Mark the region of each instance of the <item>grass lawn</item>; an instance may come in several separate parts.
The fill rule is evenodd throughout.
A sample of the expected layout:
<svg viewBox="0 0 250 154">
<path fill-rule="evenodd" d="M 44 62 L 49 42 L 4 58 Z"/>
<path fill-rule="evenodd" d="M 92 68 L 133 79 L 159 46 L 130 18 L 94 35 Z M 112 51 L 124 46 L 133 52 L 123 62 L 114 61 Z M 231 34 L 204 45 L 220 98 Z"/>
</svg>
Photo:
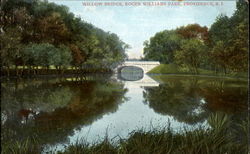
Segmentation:
<svg viewBox="0 0 250 154">
<path fill-rule="evenodd" d="M 182 68 L 174 64 L 160 64 L 160 65 L 156 67 L 147 73 L 150 74 L 180 74 L 197 75 L 192 72 L 191 72 L 187 69 L 186 68 Z M 248 77 L 248 73 L 247 72 L 231 73 L 225 75 L 224 73 L 217 73 L 217 75 L 214 71 L 202 69 L 198 69 L 199 73 L 198 75 L 202 75 L 217 76 L 233 77 L 240 78 L 246 78 Z"/>
<path fill-rule="evenodd" d="M 17 69 L 28 69 L 28 66 L 18 66 Z M 55 66 L 51 65 L 49 67 L 50 70 L 54 70 L 57 68 Z M 70 70 L 76 69 L 74 68 L 76 67 L 69 66 L 65 69 Z M 44 67 L 39 66 L 35 69 L 44 69 Z M 10 69 L 15 69 L 15 66 L 10 66 Z"/>
</svg>

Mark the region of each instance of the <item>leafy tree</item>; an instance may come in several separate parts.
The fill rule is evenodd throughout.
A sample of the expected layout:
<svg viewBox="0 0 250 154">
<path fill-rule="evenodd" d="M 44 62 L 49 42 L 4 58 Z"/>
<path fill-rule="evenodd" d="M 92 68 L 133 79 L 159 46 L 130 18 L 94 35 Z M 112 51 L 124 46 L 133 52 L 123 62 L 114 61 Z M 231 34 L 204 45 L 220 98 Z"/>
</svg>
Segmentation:
<svg viewBox="0 0 250 154">
<path fill-rule="evenodd" d="M 199 39 L 204 41 L 208 41 L 208 28 L 205 26 L 203 27 L 198 24 L 190 24 L 186 26 L 183 26 L 179 28 L 176 29 L 176 32 L 182 36 L 183 38 L 188 39 Z"/>
<path fill-rule="evenodd" d="M 231 70 L 236 71 L 244 71 L 246 72 L 248 68 L 248 52 L 249 40 L 248 36 L 249 30 L 248 32 L 249 18 L 248 9 L 249 5 L 244 1 L 238 1 L 236 7 L 237 5 L 237 9 L 231 18 L 231 22 L 234 28 L 232 32 L 234 34 L 231 40 L 230 41 L 229 50 L 231 54 L 230 61 L 230 66 Z"/>
<path fill-rule="evenodd" d="M 25 59 L 24 60 L 31 62 L 33 62 L 29 65 L 40 66 L 48 66 L 50 63 L 50 57 L 53 51 L 54 52 L 56 50 L 54 46 L 50 44 L 31 44 L 26 47 L 25 47 L 23 51 Z"/>
<path fill-rule="evenodd" d="M 229 53 L 230 51 L 229 68 L 232 70 L 237 72 L 238 71 L 245 71 L 245 73 L 248 69 L 248 36 L 247 38 L 248 31 L 247 24 L 241 23 L 236 27 L 235 31 L 236 30 L 237 37 L 232 40 L 230 45 L 228 48 Z"/>
<path fill-rule="evenodd" d="M 61 15 L 58 13 L 52 13 L 52 14 L 43 18 L 38 20 L 36 24 L 37 24 L 36 27 L 38 27 L 38 31 L 36 33 L 36 39 L 40 42 L 45 42 L 57 45 L 58 44 L 61 42 L 62 42 L 66 43 L 69 38 L 69 32 L 66 26 L 61 18 Z"/>
<path fill-rule="evenodd" d="M 177 64 L 184 65 L 188 67 L 190 71 L 195 72 L 193 73 L 198 73 L 198 69 L 202 61 L 202 57 L 204 56 L 206 47 L 202 41 L 195 39 L 189 39 L 191 40 L 186 40 L 182 42 L 181 47 L 181 49 L 177 51 L 175 55 L 175 59 Z"/>
<path fill-rule="evenodd" d="M 18 26 L 19 28 L 23 30 L 30 24 L 32 20 L 32 15 L 31 17 L 29 13 L 29 9 L 32 5 L 36 5 L 34 1 L 30 2 L 24 2 L 24 0 L 7 0 L 5 1 L 1 1 L 0 14 L 0 23 L 1 33 L 5 32 L 9 27 L 14 27 Z"/>
<path fill-rule="evenodd" d="M 215 64 L 217 64 L 223 68 L 225 75 L 227 72 L 227 67 L 229 63 L 230 60 L 228 58 L 230 53 L 228 51 L 226 45 L 223 41 L 218 41 L 215 45 L 210 53 L 210 57 L 211 55 L 213 62 L 214 60 Z"/>
<path fill-rule="evenodd" d="M 228 40 L 229 42 L 231 35 L 232 37 L 232 28 L 231 26 L 229 17 L 228 17 L 224 15 L 221 15 L 217 17 L 215 22 L 214 22 L 209 30 L 209 35 L 211 42 L 211 46 L 213 46 L 217 43 L 215 42 L 221 41 L 225 42 L 228 46 Z"/>
<path fill-rule="evenodd" d="M 66 68 L 71 65 L 72 60 L 72 56 L 70 52 L 70 49 L 67 47 L 63 45 L 60 45 L 60 47 L 56 49 L 53 53 L 50 58 L 50 65 L 54 65 L 56 68 L 60 70 L 62 69 L 64 70 L 60 73 L 63 73 L 65 68 Z"/>
<path fill-rule="evenodd" d="M 0 49 L 1 55 L 1 66 L 6 67 L 7 67 L 8 73 L 9 75 L 9 70 L 10 66 L 14 65 L 18 66 L 16 65 L 20 64 L 18 60 L 20 60 L 21 54 L 20 52 L 22 47 L 21 40 L 21 34 L 19 29 L 15 28 L 8 28 L 5 33 L 0 35 L 1 43 L 1 51 Z"/>
<path fill-rule="evenodd" d="M 105 60 L 104 65 L 105 66 L 111 68 L 115 68 L 118 64 L 124 60 L 126 56 L 125 51 L 128 46 L 122 41 L 119 38 L 116 34 L 112 33 L 107 36 L 107 45 L 106 52 L 104 60 Z"/>
<path fill-rule="evenodd" d="M 224 70 L 229 69 L 234 72 L 243 71 L 247 72 L 248 64 L 248 9 L 248 4 L 243 1 L 237 1 L 237 9 L 231 18 L 223 15 L 219 16 L 215 22 L 211 27 L 209 31 L 209 34 L 211 42 L 210 46 L 212 49 L 211 55 L 218 63 Z"/>
<path fill-rule="evenodd" d="M 51 44 L 45 43 L 43 44 L 31 44 L 24 48 L 23 53 L 24 60 L 28 65 L 39 66 L 43 66 L 48 68 L 50 65 L 59 66 L 68 66 L 70 63 L 72 59 L 71 54 L 69 48 L 66 47 L 62 45 L 61 44 L 60 48 L 57 48 Z"/>
<path fill-rule="evenodd" d="M 150 41 L 145 41 L 144 44 L 144 59 L 147 60 L 154 60 L 159 61 L 162 63 L 173 63 L 174 61 L 174 53 L 175 51 L 180 49 L 180 38 L 173 29 L 170 31 L 166 30 L 155 34 L 155 36 L 151 38 L 150 37 Z"/>
<path fill-rule="evenodd" d="M 188 67 L 192 71 L 197 73 L 198 67 L 206 69 L 213 69 L 217 72 L 223 70 L 225 73 L 230 72 L 246 72 L 248 67 L 248 16 L 248 4 L 242 0 L 237 2 L 237 9 L 231 18 L 225 15 L 221 15 L 217 17 L 215 22 L 214 22 L 209 30 L 206 26 L 203 27 L 198 24 L 191 24 L 184 26 L 178 28 L 170 31 L 166 30 L 155 34 L 150 40 L 144 42 L 144 60 L 156 60 L 162 63 L 176 63 L 183 66 Z"/>
<path fill-rule="evenodd" d="M 62 44 L 59 48 L 60 61 L 59 66 L 70 66 L 72 59 L 71 52 L 70 54 L 70 49 L 67 47 L 63 45 Z M 55 62 L 54 65 L 56 65 Z"/>
<path fill-rule="evenodd" d="M 71 65 L 77 67 L 78 69 L 82 69 L 86 66 L 97 67 L 103 70 L 110 70 L 115 67 L 126 58 L 125 50 L 129 47 L 116 35 L 102 30 L 84 21 L 80 17 L 75 17 L 73 13 L 70 13 L 68 8 L 65 6 L 59 5 L 52 3 L 44 2 L 33 0 L 28 1 L 26 0 L 9 0 L 1 6 L 1 21 L 5 21 L 0 23 L 1 33 L 2 33 L 1 37 L 6 40 L 2 47 L 4 48 L 10 44 L 20 44 L 26 48 L 23 50 L 18 46 L 13 46 L 18 50 L 10 50 L 8 51 L 4 49 L 1 55 L 2 58 L 6 57 L 2 65 L 27 65 L 34 69 L 35 67 L 40 66 L 48 68 L 50 65 L 54 65 L 58 67 Z M 11 34 L 12 35 L 6 27 L 10 27 L 18 30 L 18 37 L 10 41 Z M 16 54 L 11 53 L 10 55 L 8 52 L 15 52 Z M 18 42 L 14 40 L 18 38 Z M 18 53 L 22 50 L 21 54 Z"/>
</svg>

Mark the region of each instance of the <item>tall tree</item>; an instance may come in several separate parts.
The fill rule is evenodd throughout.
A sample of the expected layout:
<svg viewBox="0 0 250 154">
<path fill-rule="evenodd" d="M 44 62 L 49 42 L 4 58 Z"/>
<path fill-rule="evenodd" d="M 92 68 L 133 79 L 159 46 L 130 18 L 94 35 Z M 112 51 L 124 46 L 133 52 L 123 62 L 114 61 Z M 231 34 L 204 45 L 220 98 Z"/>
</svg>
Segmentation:
<svg viewBox="0 0 250 154">
<path fill-rule="evenodd" d="M 209 34 L 211 42 L 210 46 L 212 49 L 210 50 L 211 52 L 212 59 L 218 62 L 219 65 L 223 67 L 224 70 L 229 69 L 234 72 L 243 71 L 247 71 L 248 65 L 248 4 L 244 1 L 237 1 L 237 9 L 231 18 L 224 15 L 220 15 L 213 24 L 209 30 Z"/>
<path fill-rule="evenodd" d="M 230 52 L 228 50 L 226 43 L 222 41 L 218 41 L 214 46 L 212 50 L 210 52 L 210 56 L 213 63 L 214 61 L 214 64 L 218 65 L 223 69 L 225 74 L 227 73 L 228 66 L 230 61 L 231 60 L 227 58 L 230 56 Z"/>
<path fill-rule="evenodd" d="M 230 39 L 232 36 L 232 29 L 229 17 L 224 15 L 219 15 L 216 19 L 216 21 L 214 22 L 209 30 L 209 37 L 211 41 L 210 44 L 210 46 L 214 46 L 218 41 L 222 41 L 226 43 L 227 45 L 230 43 L 228 43 Z"/>
<path fill-rule="evenodd" d="M 199 67 L 202 61 L 202 56 L 203 58 L 206 48 L 206 47 L 202 41 L 195 39 L 191 39 L 183 41 L 181 45 L 181 49 L 177 51 L 175 55 L 175 59 L 177 64 L 187 66 L 191 72 L 193 72 L 197 74 L 199 73 L 198 70 Z"/>
<path fill-rule="evenodd" d="M 5 22 L 0 22 L 1 37 L 4 40 L 0 48 L 4 48 L 1 52 L 1 58 L 6 59 L 1 65 L 8 66 L 15 65 L 42 66 L 47 68 L 51 65 L 55 65 L 59 67 L 63 66 L 72 65 L 82 69 L 82 66 L 89 65 L 109 70 L 115 67 L 126 58 L 125 52 L 128 46 L 116 35 L 109 32 L 106 32 L 84 21 L 80 18 L 75 16 L 73 13 L 69 12 L 69 8 L 65 6 L 52 3 L 34 0 L 9 0 L 5 3 L 2 2 L 0 19 Z M 11 28 L 20 31 L 16 34 L 11 34 Z M 18 45 L 25 46 L 24 50 Z M 11 47 L 10 44 L 16 44 Z M 9 48 L 16 48 L 13 50 Z"/>
<path fill-rule="evenodd" d="M 144 59 L 149 60 L 156 60 L 161 62 L 162 63 L 166 63 L 166 64 L 175 62 L 174 61 L 174 53 L 175 51 L 180 49 L 180 44 L 181 40 L 174 30 L 168 31 L 170 30 L 166 30 L 155 34 L 155 36 L 151 38 L 150 37 L 150 41 L 145 41 L 144 44 Z"/>
<path fill-rule="evenodd" d="M 182 36 L 183 38 L 188 39 L 199 39 L 206 42 L 208 41 L 208 28 L 205 26 L 203 27 L 198 24 L 190 24 L 186 26 L 183 26 L 179 28 L 176 29 L 176 32 Z"/>
<path fill-rule="evenodd" d="M 62 42 L 66 44 L 69 38 L 69 32 L 66 26 L 61 18 L 61 15 L 58 13 L 52 13 L 52 14 L 43 18 L 38 20 L 36 24 L 37 24 L 36 26 L 38 29 L 36 36 L 37 36 L 36 39 L 40 42 L 44 42 L 51 43 L 56 45 Z"/>
<path fill-rule="evenodd" d="M 16 67 L 20 64 L 21 50 L 23 45 L 21 43 L 21 38 L 22 38 L 20 30 L 17 28 L 8 28 L 4 34 L 0 34 L 1 46 L 0 53 L 1 51 L 1 66 L 7 68 L 7 70 L 9 75 L 9 70 L 11 66 L 16 65 Z"/>
</svg>

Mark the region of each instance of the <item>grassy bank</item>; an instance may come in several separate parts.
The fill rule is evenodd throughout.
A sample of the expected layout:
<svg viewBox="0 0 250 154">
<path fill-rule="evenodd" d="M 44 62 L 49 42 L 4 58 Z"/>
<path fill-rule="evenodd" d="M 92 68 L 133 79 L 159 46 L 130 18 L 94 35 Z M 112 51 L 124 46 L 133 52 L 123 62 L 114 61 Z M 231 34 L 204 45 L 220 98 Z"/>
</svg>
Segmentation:
<svg viewBox="0 0 250 154">
<path fill-rule="evenodd" d="M 182 68 L 174 64 L 160 64 L 160 65 L 156 67 L 147 73 L 150 74 L 180 74 L 197 75 L 197 74 L 194 73 L 189 71 L 188 69 L 184 68 Z M 203 75 L 216 76 L 229 77 L 242 78 L 246 78 L 248 77 L 248 73 L 247 72 L 231 73 L 225 74 L 221 72 L 215 73 L 214 71 L 202 69 L 198 69 L 199 74 L 198 75 Z"/>
<path fill-rule="evenodd" d="M 57 153 L 62 154 L 131 154 L 215 154 L 226 154 L 247 154 L 248 148 L 248 121 L 244 121 L 236 127 L 231 127 L 232 123 L 227 119 L 229 119 L 226 115 L 222 114 L 213 114 L 208 120 L 209 125 L 210 123 L 211 128 L 203 129 L 205 128 L 200 128 L 193 131 L 187 131 L 174 133 L 169 127 L 160 131 L 158 130 L 146 131 L 140 130 L 132 132 L 128 139 L 119 139 L 118 144 L 114 143 L 106 138 L 101 143 L 91 144 L 80 142 L 67 146 L 65 150 Z M 2 143 L 2 153 L 41 153 L 41 147 L 38 143 L 31 141 L 16 142 L 12 143 Z M 52 151 L 51 153 L 56 153 Z"/>
<path fill-rule="evenodd" d="M 88 73 L 112 73 L 112 70 L 107 68 L 86 68 L 70 67 L 58 69 L 54 68 L 56 67 L 51 66 L 47 68 L 41 67 L 32 67 L 34 68 L 23 67 L 19 66 L 21 67 L 15 67 L 17 68 L 12 67 L 8 69 L 4 68 L 1 69 L 1 72 L 2 76 L 9 77 L 29 77 L 33 76 L 34 77 L 48 75 L 80 75 Z"/>
</svg>

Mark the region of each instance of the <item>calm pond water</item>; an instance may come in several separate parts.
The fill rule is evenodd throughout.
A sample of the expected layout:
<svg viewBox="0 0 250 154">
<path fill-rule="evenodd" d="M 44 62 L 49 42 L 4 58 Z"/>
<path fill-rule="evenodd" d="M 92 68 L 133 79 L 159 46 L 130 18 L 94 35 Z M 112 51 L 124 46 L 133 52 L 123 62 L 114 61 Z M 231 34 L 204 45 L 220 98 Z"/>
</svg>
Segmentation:
<svg viewBox="0 0 250 154">
<path fill-rule="evenodd" d="M 207 119 L 212 113 L 221 112 L 228 114 L 231 120 L 237 122 L 247 117 L 248 86 L 246 80 L 224 78 L 207 77 L 189 76 L 157 75 L 150 77 L 144 74 L 143 79 L 136 81 L 122 81 L 114 76 L 95 75 L 80 79 L 76 78 L 44 79 L 27 79 L 2 81 L 1 88 L 1 119 L 2 137 L 3 141 L 8 140 L 23 140 L 29 137 L 34 137 L 44 145 L 44 152 L 51 150 L 62 150 L 65 145 L 76 143 L 79 139 L 83 139 L 87 142 L 97 142 L 108 136 L 110 140 L 115 140 L 120 138 L 127 138 L 131 131 L 140 129 L 149 130 L 155 128 L 161 129 L 171 123 L 170 127 L 176 132 L 184 128 L 194 129 L 200 126 L 209 127 Z"/>
</svg>

